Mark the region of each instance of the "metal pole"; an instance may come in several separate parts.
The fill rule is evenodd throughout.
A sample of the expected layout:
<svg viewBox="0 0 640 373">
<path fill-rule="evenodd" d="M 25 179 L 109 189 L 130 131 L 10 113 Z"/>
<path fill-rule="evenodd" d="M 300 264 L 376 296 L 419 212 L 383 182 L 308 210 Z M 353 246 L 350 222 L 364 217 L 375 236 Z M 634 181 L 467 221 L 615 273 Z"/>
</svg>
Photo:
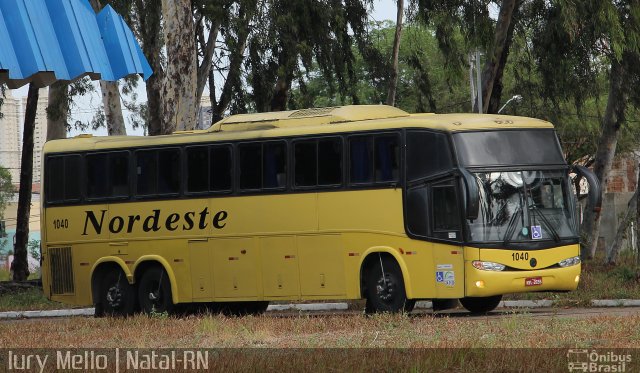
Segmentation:
<svg viewBox="0 0 640 373">
<path fill-rule="evenodd" d="M 474 83 L 474 54 L 470 52 L 469 57 L 469 77 L 470 81 L 471 107 L 471 112 L 473 112 L 473 110 L 476 100 L 476 96 L 475 98 L 476 93 Z"/>
<path fill-rule="evenodd" d="M 477 81 L 477 85 L 478 109 L 478 113 L 483 113 L 483 108 L 482 87 L 481 69 L 480 62 L 480 51 L 476 49 L 476 67 Z"/>
</svg>

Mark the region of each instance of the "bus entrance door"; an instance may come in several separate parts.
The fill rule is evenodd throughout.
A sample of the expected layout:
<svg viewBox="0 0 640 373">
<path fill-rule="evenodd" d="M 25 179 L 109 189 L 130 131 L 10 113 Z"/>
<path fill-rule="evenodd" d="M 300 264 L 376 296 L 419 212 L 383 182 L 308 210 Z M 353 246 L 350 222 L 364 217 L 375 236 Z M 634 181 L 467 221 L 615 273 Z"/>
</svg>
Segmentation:
<svg viewBox="0 0 640 373">
<path fill-rule="evenodd" d="M 435 243 L 433 249 L 434 276 L 435 284 L 435 298 L 447 299 L 460 298 L 464 296 L 464 261 L 463 248 L 446 244 Z"/>
</svg>

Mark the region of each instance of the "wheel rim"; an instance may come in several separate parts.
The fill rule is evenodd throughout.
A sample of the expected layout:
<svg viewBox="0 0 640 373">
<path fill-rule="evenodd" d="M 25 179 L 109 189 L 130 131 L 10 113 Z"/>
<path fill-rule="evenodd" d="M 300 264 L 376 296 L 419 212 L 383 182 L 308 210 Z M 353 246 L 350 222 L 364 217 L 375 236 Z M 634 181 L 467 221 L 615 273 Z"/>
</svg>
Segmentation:
<svg viewBox="0 0 640 373">
<path fill-rule="evenodd" d="M 109 288 L 106 294 L 106 297 L 107 303 L 111 308 L 116 309 L 120 307 L 122 303 L 122 291 L 118 285 L 114 285 Z"/>
<path fill-rule="evenodd" d="M 396 291 L 396 284 L 394 280 L 393 282 L 393 277 L 388 274 L 383 275 L 385 276 L 381 276 L 377 282 L 376 287 L 376 293 L 378 298 L 386 303 L 392 303 L 395 297 Z"/>
<path fill-rule="evenodd" d="M 164 305 L 164 301 L 160 287 L 160 283 L 158 281 L 154 281 L 148 285 L 146 293 L 147 293 L 146 301 L 148 302 L 150 310 L 154 309 L 157 311 L 162 311 L 163 305 Z"/>
</svg>

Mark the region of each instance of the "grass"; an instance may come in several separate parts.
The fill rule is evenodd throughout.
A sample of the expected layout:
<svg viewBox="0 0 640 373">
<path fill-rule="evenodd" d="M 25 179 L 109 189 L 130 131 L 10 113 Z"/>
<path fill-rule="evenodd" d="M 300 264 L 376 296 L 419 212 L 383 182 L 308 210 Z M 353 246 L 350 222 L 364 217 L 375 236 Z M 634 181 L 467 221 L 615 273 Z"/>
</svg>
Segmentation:
<svg viewBox="0 0 640 373">
<path fill-rule="evenodd" d="M 30 288 L 16 293 L 0 295 L 0 312 L 9 311 L 49 310 L 57 309 L 74 308 L 61 303 L 51 301 L 46 298 L 40 288 Z"/>
<path fill-rule="evenodd" d="M 361 314 L 339 315 L 300 315 L 277 317 L 271 315 L 239 317 L 228 317 L 221 315 L 204 315 L 181 318 L 157 318 L 140 315 L 125 319 L 113 318 L 74 318 L 19 321 L 19 329 L 14 321 L 0 323 L 0 346 L 15 348 L 76 348 L 110 348 L 121 347 L 156 348 L 220 347 L 227 348 L 261 347 L 280 348 L 340 348 L 347 347 L 370 348 L 443 348 L 532 348 L 548 347 L 553 348 L 640 347 L 640 315 L 616 316 L 602 316 L 586 318 L 557 317 L 535 318 L 528 314 L 515 313 L 504 317 L 491 316 L 474 318 L 422 315 L 415 316 L 383 314 L 370 317 Z"/>
<path fill-rule="evenodd" d="M 386 365 L 390 370 L 429 371 L 461 371 L 462 366 L 471 371 L 566 371 L 566 354 L 568 349 L 579 348 L 591 349 L 640 348 L 640 315 L 576 318 L 556 317 L 534 318 L 530 315 L 520 313 L 499 317 L 471 318 L 424 315 L 379 315 L 368 317 L 361 314 L 341 315 L 297 315 L 285 317 L 261 316 L 236 318 L 219 315 L 204 315 L 181 318 L 164 318 L 137 316 L 125 319 L 70 318 L 66 319 L 30 320 L 0 322 L 0 346 L 7 348 L 72 349 L 77 348 L 103 348 L 108 349 L 215 348 L 219 357 L 228 357 L 215 364 L 233 364 L 225 368 L 256 371 L 284 367 L 284 371 L 316 370 L 320 367 L 327 371 L 379 371 Z"/>
</svg>

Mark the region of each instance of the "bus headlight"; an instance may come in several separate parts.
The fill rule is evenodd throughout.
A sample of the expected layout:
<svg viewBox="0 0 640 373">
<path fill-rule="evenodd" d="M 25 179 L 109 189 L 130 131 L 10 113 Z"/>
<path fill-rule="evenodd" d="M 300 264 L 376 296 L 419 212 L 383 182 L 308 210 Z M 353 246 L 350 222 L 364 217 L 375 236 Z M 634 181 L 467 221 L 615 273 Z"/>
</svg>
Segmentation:
<svg viewBox="0 0 640 373">
<path fill-rule="evenodd" d="M 579 264 L 581 261 L 579 256 L 577 256 L 575 257 L 570 258 L 560 261 L 559 263 L 560 267 L 567 267 Z"/>
<path fill-rule="evenodd" d="M 473 267 L 480 270 L 495 271 L 502 271 L 505 269 L 505 265 L 497 263 L 492 262 L 480 261 L 473 261 L 472 263 Z"/>
</svg>

